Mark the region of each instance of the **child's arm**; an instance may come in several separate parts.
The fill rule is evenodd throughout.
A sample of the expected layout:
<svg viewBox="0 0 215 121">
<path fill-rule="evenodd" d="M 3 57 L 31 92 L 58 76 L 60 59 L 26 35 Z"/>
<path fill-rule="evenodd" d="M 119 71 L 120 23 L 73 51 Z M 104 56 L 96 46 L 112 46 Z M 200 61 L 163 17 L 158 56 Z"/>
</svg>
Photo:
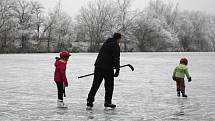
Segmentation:
<svg viewBox="0 0 215 121">
<path fill-rule="evenodd" d="M 188 71 L 188 67 L 187 69 L 186 67 L 185 72 L 187 79 L 190 78 L 190 75 Z"/>
<path fill-rule="evenodd" d="M 172 79 L 175 80 L 176 68 L 175 68 L 173 72 L 173 74 Z"/>
<path fill-rule="evenodd" d="M 66 87 L 68 86 L 68 83 L 66 75 L 66 65 L 61 64 L 63 65 L 60 67 L 60 71 L 62 78 L 63 81 Z"/>
<path fill-rule="evenodd" d="M 189 73 L 188 68 L 186 68 L 185 71 L 186 76 L 189 82 L 191 81 L 191 77 Z"/>
</svg>

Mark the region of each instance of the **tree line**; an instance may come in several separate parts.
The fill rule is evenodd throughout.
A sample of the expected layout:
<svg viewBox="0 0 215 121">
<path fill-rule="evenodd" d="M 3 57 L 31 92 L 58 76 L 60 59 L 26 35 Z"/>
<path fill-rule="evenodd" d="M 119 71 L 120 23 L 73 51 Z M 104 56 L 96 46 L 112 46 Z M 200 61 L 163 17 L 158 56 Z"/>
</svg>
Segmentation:
<svg viewBox="0 0 215 121">
<path fill-rule="evenodd" d="M 160 0 L 152 0 L 147 7 L 140 10 L 136 10 L 132 9 L 132 0 L 96 0 L 88 3 L 87 6 L 83 6 L 80 10 L 77 16 L 73 18 L 61 9 L 62 7 L 60 1 L 57 3 L 55 8 L 47 13 L 46 14 L 45 9 L 38 1 L 14 0 L 0 0 L 0 53 L 28 53 L 51 52 L 58 52 L 62 50 L 67 50 L 73 52 L 97 52 L 101 46 L 103 42 L 115 32 L 121 32 L 123 36 L 121 44 L 122 51 L 126 52 L 139 51 L 143 52 L 172 51 L 186 51 L 184 52 L 196 51 L 207 52 L 215 50 L 215 16 L 198 11 L 183 11 L 179 9 L 179 4 L 167 3 Z"/>
</svg>

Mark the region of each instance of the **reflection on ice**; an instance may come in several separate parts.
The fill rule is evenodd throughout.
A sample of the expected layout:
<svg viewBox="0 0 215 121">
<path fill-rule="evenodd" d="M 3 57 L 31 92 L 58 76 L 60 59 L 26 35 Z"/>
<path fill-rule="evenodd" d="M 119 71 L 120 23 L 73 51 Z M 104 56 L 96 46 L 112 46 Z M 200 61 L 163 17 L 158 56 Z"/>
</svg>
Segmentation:
<svg viewBox="0 0 215 121">
<path fill-rule="evenodd" d="M 177 100 L 179 110 L 178 113 L 175 114 L 178 116 L 185 115 L 184 108 L 185 108 L 184 103 L 186 103 L 187 98 L 183 98 L 181 99 L 182 98 L 178 99 Z"/>
</svg>

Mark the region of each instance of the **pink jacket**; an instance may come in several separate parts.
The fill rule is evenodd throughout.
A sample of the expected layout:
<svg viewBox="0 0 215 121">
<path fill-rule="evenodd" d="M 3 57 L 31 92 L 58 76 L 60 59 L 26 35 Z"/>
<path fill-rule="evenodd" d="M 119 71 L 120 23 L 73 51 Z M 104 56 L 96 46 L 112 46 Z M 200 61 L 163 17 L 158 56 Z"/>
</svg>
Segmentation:
<svg viewBox="0 0 215 121">
<path fill-rule="evenodd" d="M 54 77 L 54 81 L 59 82 L 63 82 L 65 86 L 68 86 L 68 83 L 66 75 L 66 69 L 67 61 L 59 59 L 57 59 L 55 63 L 55 68 Z"/>
</svg>

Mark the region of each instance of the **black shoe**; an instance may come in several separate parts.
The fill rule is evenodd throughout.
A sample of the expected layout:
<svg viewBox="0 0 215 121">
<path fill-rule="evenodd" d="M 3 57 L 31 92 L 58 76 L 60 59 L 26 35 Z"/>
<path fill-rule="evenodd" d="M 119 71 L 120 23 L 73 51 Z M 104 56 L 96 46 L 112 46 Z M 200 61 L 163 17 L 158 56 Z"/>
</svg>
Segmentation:
<svg viewBox="0 0 215 121">
<path fill-rule="evenodd" d="M 180 91 L 178 91 L 177 94 L 178 97 L 180 97 Z"/>
<path fill-rule="evenodd" d="M 104 102 L 104 107 L 116 108 L 115 107 L 117 106 L 115 104 L 105 103 Z"/>
</svg>

